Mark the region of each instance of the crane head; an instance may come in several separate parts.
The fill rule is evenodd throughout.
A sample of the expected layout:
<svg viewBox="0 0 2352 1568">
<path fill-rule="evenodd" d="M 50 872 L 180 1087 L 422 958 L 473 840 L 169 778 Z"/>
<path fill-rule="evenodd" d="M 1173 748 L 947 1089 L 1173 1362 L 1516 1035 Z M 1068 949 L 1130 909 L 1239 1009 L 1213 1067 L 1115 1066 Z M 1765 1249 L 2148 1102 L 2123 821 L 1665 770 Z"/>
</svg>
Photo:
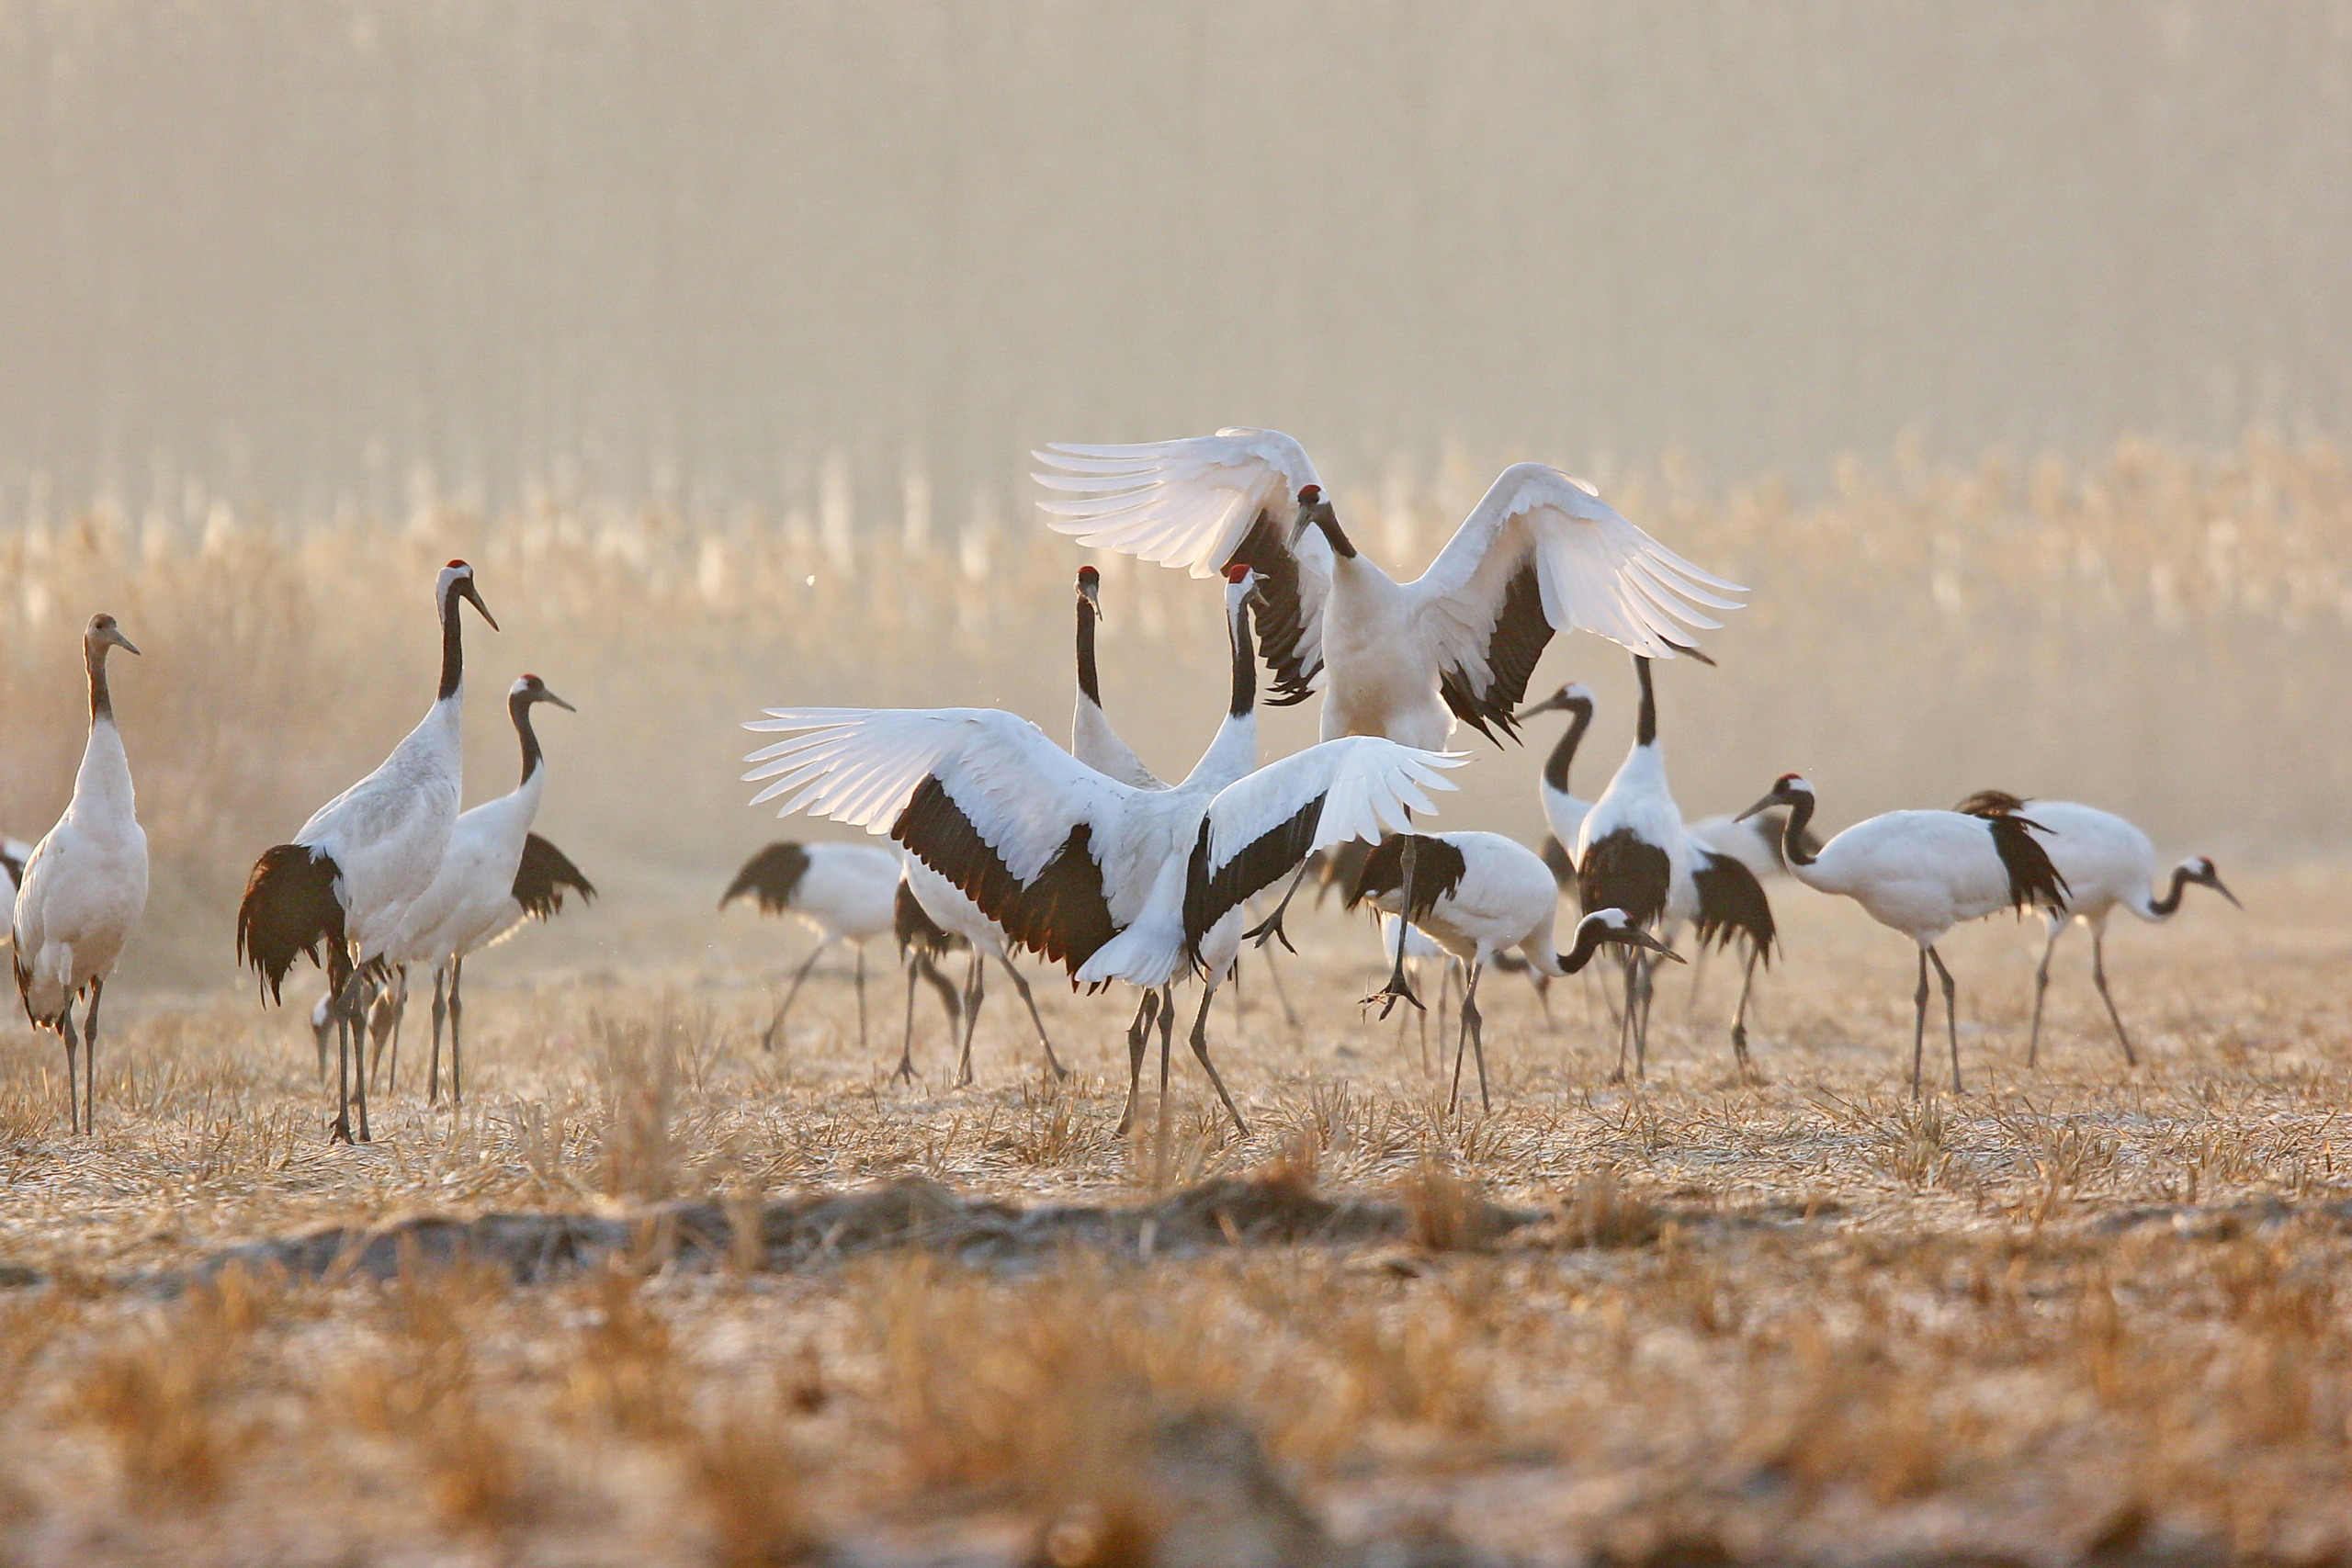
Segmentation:
<svg viewBox="0 0 2352 1568">
<path fill-rule="evenodd" d="M 498 624 L 486 606 L 474 585 L 474 570 L 464 559 L 451 559 L 439 573 L 436 588 L 436 602 L 445 606 L 449 605 L 452 593 L 470 603 L 494 631 L 500 629 Z"/>
<path fill-rule="evenodd" d="M 1765 795 L 1738 815 L 1736 820 L 1744 820 L 1778 807 L 1793 807 L 1801 803 L 1810 803 L 1814 798 L 1813 786 L 1800 775 L 1792 773 L 1781 775 Z"/>
<path fill-rule="evenodd" d="M 136 656 L 141 651 L 119 629 L 115 617 L 109 614 L 100 613 L 93 616 L 85 630 L 85 648 L 94 652 L 109 647 L 119 647 Z"/>
</svg>

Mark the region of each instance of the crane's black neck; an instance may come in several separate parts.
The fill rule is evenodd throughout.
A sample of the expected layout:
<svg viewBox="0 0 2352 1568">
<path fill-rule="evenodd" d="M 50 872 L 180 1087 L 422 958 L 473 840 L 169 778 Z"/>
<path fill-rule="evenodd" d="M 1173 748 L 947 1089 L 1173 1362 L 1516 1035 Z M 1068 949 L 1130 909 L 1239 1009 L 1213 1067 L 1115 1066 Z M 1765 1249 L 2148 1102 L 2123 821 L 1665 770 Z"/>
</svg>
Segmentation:
<svg viewBox="0 0 2352 1568">
<path fill-rule="evenodd" d="M 1634 660 L 1640 693 L 1637 723 L 1637 745 L 1645 747 L 1656 743 L 1657 734 L 1657 711 L 1650 661 L 1646 657 L 1636 656 Z"/>
<path fill-rule="evenodd" d="M 2162 898 L 2153 901 L 2151 907 L 2152 912 L 2159 918 L 2168 918 L 2175 914 L 2179 907 L 2188 877 L 2188 868 L 2183 865 L 2176 865 L 2172 870 L 2167 892 Z"/>
<path fill-rule="evenodd" d="M 1250 614 L 1246 599 L 1234 607 L 1231 614 L 1231 637 L 1233 661 L 1229 714 L 1236 718 L 1247 716 L 1254 710 L 1257 691 L 1255 656 L 1250 626 Z"/>
<path fill-rule="evenodd" d="M 1599 952 L 1608 936 L 1607 929 L 1593 921 L 1579 922 L 1576 942 L 1568 953 L 1556 955 L 1556 961 L 1565 973 L 1574 975 L 1585 968 Z"/>
<path fill-rule="evenodd" d="M 1091 603 L 1080 594 L 1077 601 L 1076 653 L 1078 685 L 1082 697 L 1098 708 L 1102 706 L 1096 655 L 1096 612 Z"/>
<path fill-rule="evenodd" d="M 1353 559 L 1358 552 L 1338 522 L 1333 509 L 1328 503 L 1317 507 L 1312 515 L 1313 524 L 1321 531 L 1335 554 L 1342 559 Z"/>
<path fill-rule="evenodd" d="M 90 715 L 94 725 L 101 721 L 111 723 L 114 717 L 107 672 L 107 644 L 85 639 L 85 666 L 88 681 Z"/>
<path fill-rule="evenodd" d="M 1546 785 L 1558 794 L 1568 795 L 1570 770 L 1577 749 L 1593 716 L 1593 706 L 1589 701 L 1578 699 L 1570 704 L 1571 722 L 1550 753 L 1544 769 L 1544 779 Z"/>
<path fill-rule="evenodd" d="M 527 784 L 536 772 L 543 765 L 543 752 L 536 736 L 530 711 L 536 700 L 528 691 L 510 694 L 509 700 L 510 716 L 518 737 L 521 751 L 521 783 Z"/>
<path fill-rule="evenodd" d="M 459 615 L 459 580 L 453 580 L 443 592 L 441 610 L 443 648 L 438 698 L 446 702 L 458 693 L 462 683 L 462 639 Z"/>
<path fill-rule="evenodd" d="M 1806 829 L 1815 810 L 1815 798 L 1808 793 L 1794 795 L 1789 802 L 1789 815 L 1783 826 L 1781 845 L 1782 858 L 1792 867 L 1811 865 L 1817 856 L 1808 848 Z"/>
</svg>

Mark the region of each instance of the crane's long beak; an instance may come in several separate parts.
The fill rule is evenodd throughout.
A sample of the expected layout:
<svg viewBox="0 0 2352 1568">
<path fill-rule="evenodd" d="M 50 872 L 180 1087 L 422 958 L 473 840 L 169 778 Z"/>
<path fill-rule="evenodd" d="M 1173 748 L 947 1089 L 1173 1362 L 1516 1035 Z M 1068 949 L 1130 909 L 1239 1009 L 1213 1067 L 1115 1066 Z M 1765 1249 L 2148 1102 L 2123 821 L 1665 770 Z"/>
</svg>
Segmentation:
<svg viewBox="0 0 2352 1568">
<path fill-rule="evenodd" d="M 1555 710 L 1562 705 L 1556 694 L 1554 697 L 1528 705 L 1513 716 L 1513 723 L 1523 723 L 1534 717 Z"/>
<path fill-rule="evenodd" d="M 1658 953 L 1677 963 L 1688 963 L 1683 956 L 1648 932 L 1638 930 L 1629 930 L 1620 933 L 1612 933 L 1611 940 L 1634 947 Z"/>
<path fill-rule="evenodd" d="M 113 645 L 120 648 L 134 656 L 141 656 L 141 650 L 126 637 L 118 629 L 107 632 L 107 640 Z"/>
<path fill-rule="evenodd" d="M 540 693 L 540 699 L 570 712 L 578 713 L 576 707 L 549 690 L 542 687 Z"/>
<path fill-rule="evenodd" d="M 1745 821 L 1766 811 L 1786 804 L 1776 790 L 1767 795 L 1735 817 L 1735 821 Z"/>
<path fill-rule="evenodd" d="M 493 630 L 501 630 L 499 625 L 487 607 L 475 587 L 471 579 L 468 578 L 458 584 L 458 591 L 462 597 L 470 602 Z"/>
<path fill-rule="evenodd" d="M 2237 908 L 2243 910 L 2245 907 L 2236 896 L 2215 874 L 2210 876 L 2208 885 Z"/>
</svg>

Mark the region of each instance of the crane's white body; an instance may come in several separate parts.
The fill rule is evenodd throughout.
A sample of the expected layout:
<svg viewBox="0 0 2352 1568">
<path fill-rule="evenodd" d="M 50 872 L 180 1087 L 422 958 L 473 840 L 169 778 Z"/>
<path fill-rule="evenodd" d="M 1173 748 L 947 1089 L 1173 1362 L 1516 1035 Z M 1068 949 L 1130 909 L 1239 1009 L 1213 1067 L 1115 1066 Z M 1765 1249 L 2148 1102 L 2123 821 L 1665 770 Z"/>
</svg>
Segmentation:
<svg viewBox="0 0 2352 1568">
<path fill-rule="evenodd" d="M 401 931 L 386 953 L 393 962 L 441 965 L 484 944 L 500 931 L 510 909 L 518 919 L 522 912 L 512 893 L 526 839 L 544 795 L 548 770 L 542 763 L 515 790 L 462 813 L 453 822 L 435 879 L 402 912 Z"/>
<path fill-rule="evenodd" d="M 1537 972 L 1555 978 L 1564 975 L 1554 936 L 1559 890 L 1551 873 L 1537 854 L 1510 838 L 1482 830 L 1430 835 L 1453 846 L 1464 855 L 1464 873 L 1455 888 L 1440 896 L 1413 929 L 1450 955 L 1468 964 L 1486 965 L 1498 954 L 1517 948 Z M 1392 919 L 1401 911 L 1401 890 L 1374 897 L 1371 901 Z"/>
<path fill-rule="evenodd" d="M 895 892 L 901 873 L 902 858 L 896 852 L 866 844 L 811 843 L 804 846 L 809 861 L 787 911 L 810 926 L 825 942 L 846 941 L 859 944 L 893 931 Z"/>
<path fill-rule="evenodd" d="M 2156 908 L 2157 860 L 2152 840 L 2137 826 L 2118 815 L 2078 803 L 2039 799 L 2027 801 L 2020 813 L 2047 829 L 2042 844 L 2067 884 L 2064 915 L 2053 920 L 2076 919 L 2101 929 L 2119 906 L 2147 923 L 2159 923 L 2169 917 Z"/>
<path fill-rule="evenodd" d="M 60 820 L 32 850 L 13 905 L 12 933 L 28 1016 L 44 1021 L 58 1018 L 74 998 L 111 973 L 145 906 L 150 883 L 146 840 L 136 816 L 135 794 L 122 739 L 109 714 L 93 720 L 69 807 Z"/>
<path fill-rule="evenodd" d="M 440 869 L 458 812 L 462 788 L 461 688 L 448 698 L 439 699 L 380 766 L 314 812 L 291 841 L 332 857 L 341 872 L 336 892 L 345 912 L 345 932 L 362 964 L 384 956 L 400 938 L 412 907 L 430 889 Z"/>
<path fill-rule="evenodd" d="M 1789 874 L 1815 890 L 1851 897 L 1877 921 L 1909 937 L 1923 948 L 1931 946 L 1954 926 L 2012 908 L 2011 880 L 1984 820 L 1953 811 L 1912 809 L 1889 812 L 1851 826 L 1826 841 L 1811 864 L 1791 864 Z"/>
</svg>

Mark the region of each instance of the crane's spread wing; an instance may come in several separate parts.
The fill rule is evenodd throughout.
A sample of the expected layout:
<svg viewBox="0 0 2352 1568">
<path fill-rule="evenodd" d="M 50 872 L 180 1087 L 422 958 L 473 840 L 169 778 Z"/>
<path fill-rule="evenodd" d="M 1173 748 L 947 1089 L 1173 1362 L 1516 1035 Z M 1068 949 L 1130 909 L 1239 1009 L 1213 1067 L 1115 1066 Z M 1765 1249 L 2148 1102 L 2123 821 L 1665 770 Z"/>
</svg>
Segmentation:
<svg viewBox="0 0 2352 1568">
<path fill-rule="evenodd" d="M 786 796 L 778 815 L 803 811 L 888 835 L 958 888 L 1013 939 L 1075 971 L 1114 931 L 1102 859 L 1118 835 L 1127 803 L 1138 793 L 1079 763 L 1030 722 L 994 709 L 773 709 L 746 728 L 791 736 L 750 754 L 746 782 L 771 780 L 752 804 Z"/>
<path fill-rule="evenodd" d="M 1264 606 L 1258 622 L 1262 655 L 1275 686 L 1269 704 L 1284 706 L 1305 700 L 1322 667 L 1321 620 L 1331 575 L 1330 547 L 1319 532 L 1299 533 L 1298 491 L 1319 482 L 1304 449 L 1290 436 L 1272 431 L 1228 427 L 1211 436 L 1133 445 L 1053 444 L 1032 456 L 1061 472 L 1035 474 L 1037 482 L 1058 496 L 1041 503 L 1056 529 L 1086 544 L 1188 570 L 1196 579 L 1216 575 L 1237 559 L 1256 569 Z"/>
<path fill-rule="evenodd" d="M 1649 658 L 1671 658 L 1684 641 L 1684 626 L 1712 629 L 1722 625 L 1704 611 L 1738 609 L 1744 588 L 1706 572 L 1668 550 L 1570 476 L 1544 465 L 1524 462 L 1504 470 L 1430 569 L 1408 589 L 1440 659 L 1442 694 L 1457 717 L 1493 739 L 1492 726 L 1514 734 L 1513 714 L 1537 661 L 1555 631 L 1587 629 Z"/>
<path fill-rule="evenodd" d="M 1409 748 L 1377 737 L 1348 737 L 1318 744 L 1257 771 L 1216 795 L 1196 838 L 1187 880 L 1184 916 L 1186 943 L 1193 950 L 1222 917 L 1293 871 L 1313 852 L 1352 840 L 1377 840 L 1386 833 L 1409 831 L 1410 812 L 1433 812 L 1428 791 L 1456 788 L 1442 771 L 1460 766 L 1465 758 Z"/>
</svg>

